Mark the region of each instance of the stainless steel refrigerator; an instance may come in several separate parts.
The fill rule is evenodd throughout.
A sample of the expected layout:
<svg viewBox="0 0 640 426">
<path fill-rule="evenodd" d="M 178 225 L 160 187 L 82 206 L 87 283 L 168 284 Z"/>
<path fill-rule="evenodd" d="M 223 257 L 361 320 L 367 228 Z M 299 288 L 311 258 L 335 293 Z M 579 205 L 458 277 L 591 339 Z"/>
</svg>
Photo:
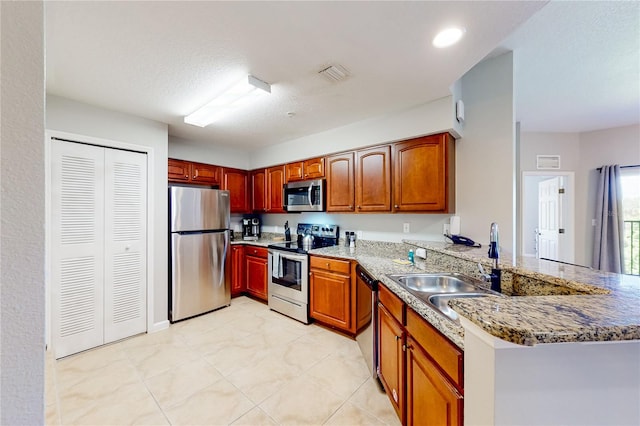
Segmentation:
<svg viewBox="0 0 640 426">
<path fill-rule="evenodd" d="M 170 220 L 170 267 L 169 320 L 173 322 L 198 315 L 230 304 L 230 291 L 229 280 L 225 278 L 225 262 L 229 248 L 230 208 L 228 191 L 202 188 L 171 186 L 169 190 Z"/>
</svg>

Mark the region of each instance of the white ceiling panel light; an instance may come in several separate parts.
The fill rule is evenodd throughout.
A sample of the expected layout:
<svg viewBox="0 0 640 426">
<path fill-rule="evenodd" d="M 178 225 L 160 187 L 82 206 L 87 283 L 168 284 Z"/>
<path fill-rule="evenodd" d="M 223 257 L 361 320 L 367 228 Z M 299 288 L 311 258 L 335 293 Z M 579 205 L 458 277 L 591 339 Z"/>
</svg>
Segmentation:
<svg viewBox="0 0 640 426">
<path fill-rule="evenodd" d="M 271 93 L 271 85 L 251 75 L 243 79 L 218 95 L 208 103 L 192 113 L 184 117 L 185 123 L 201 127 L 205 127 L 231 112 L 263 95 L 267 93 Z"/>
<path fill-rule="evenodd" d="M 449 27 L 439 32 L 434 38 L 432 43 L 435 47 L 439 48 L 443 48 L 448 47 L 458 42 L 462 38 L 466 31 L 465 28 L 459 27 Z"/>
</svg>

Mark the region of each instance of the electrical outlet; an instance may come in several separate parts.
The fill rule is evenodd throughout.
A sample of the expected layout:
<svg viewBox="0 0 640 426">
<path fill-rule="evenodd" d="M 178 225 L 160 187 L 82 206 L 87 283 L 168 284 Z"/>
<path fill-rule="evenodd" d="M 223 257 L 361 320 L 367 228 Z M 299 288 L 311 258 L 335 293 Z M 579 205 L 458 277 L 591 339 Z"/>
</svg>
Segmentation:
<svg viewBox="0 0 640 426">
<path fill-rule="evenodd" d="M 359 230 L 357 231 L 356 232 L 357 238 L 360 239 L 361 239 L 363 235 L 363 231 Z"/>
<path fill-rule="evenodd" d="M 403 233 L 410 233 L 410 223 L 403 223 Z"/>
<path fill-rule="evenodd" d="M 450 230 L 450 224 L 445 223 L 444 225 L 443 223 L 443 233 L 446 235 L 448 235 Z"/>
</svg>

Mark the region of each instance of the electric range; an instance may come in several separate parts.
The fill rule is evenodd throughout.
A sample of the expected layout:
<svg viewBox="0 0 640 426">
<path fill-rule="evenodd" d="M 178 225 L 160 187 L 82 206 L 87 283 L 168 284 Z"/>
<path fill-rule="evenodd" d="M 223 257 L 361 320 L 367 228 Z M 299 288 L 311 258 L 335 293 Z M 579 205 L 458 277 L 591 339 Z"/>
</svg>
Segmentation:
<svg viewBox="0 0 640 426">
<path fill-rule="evenodd" d="M 268 260 L 268 304 L 271 309 L 291 317 L 306 324 L 309 323 L 308 305 L 309 301 L 309 264 L 308 251 L 303 248 L 302 239 L 304 235 L 311 235 L 313 239 L 312 249 L 338 245 L 339 229 L 338 225 L 306 224 L 297 224 L 297 241 L 292 241 L 272 244 L 268 246 L 269 255 Z"/>
</svg>

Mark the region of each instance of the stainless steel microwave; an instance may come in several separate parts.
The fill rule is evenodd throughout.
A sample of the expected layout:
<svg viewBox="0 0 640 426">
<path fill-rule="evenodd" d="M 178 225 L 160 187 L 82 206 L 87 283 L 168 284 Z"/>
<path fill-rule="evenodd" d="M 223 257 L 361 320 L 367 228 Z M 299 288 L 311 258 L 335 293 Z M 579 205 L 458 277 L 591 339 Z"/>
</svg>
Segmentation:
<svg viewBox="0 0 640 426">
<path fill-rule="evenodd" d="M 325 179 L 319 179 L 313 180 L 287 183 L 283 187 L 283 201 L 285 210 L 289 212 L 300 212 L 325 211 Z"/>
</svg>

